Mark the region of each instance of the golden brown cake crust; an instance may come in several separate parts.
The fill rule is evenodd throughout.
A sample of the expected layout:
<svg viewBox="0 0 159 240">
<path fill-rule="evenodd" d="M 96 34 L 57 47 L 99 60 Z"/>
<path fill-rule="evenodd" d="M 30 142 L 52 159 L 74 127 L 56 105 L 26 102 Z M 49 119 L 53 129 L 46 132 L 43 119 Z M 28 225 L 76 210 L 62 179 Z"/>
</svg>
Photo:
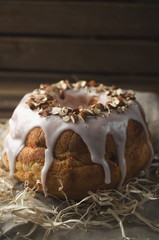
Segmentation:
<svg viewBox="0 0 159 240">
<path fill-rule="evenodd" d="M 64 200 L 64 195 L 59 189 L 62 181 L 63 190 L 69 199 L 79 200 L 88 195 L 88 191 L 95 191 L 98 189 L 108 189 L 117 188 L 121 178 L 121 173 L 118 164 L 117 150 L 112 135 L 108 134 L 106 138 L 106 142 L 105 146 L 106 150 L 105 158 L 109 164 L 111 175 L 111 184 L 105 184 L 104 177 L 104 171 L 101 165 L 93 163 L 87 146 L 79 135 L 71 130 L 66 130 L 60 136 L 54 148 L 54 160 L 48 172 L 46 182 L 46 186 L 49 194 L 53 195 Z M 22 182 L 28 181 L 31 188 L 35 185 L 37 180 L 41 180 L 41 171 L 44 165 L 45 157 L 45 152 L 46 146 L 44 133 L 41 128 L 37 127 L 32 129 L 28 135 L 25 142 L 25 147 L 20 152 L 17 157 L 15 167 L 15 176 Z M 126 181 L 137 174 L 146 164 L 150 158 L 151 150 L 147 142 L 147 136 L 141 124 L 134 120 L 129 120 L 127 130 L 127 134 L 125 148 L 125 154 L 127 170 L 126 177 Z M 9 167 L 7 154 L 5 154 L 6 165 Z M 39 191 L 42 191 L 42 185 L 39 183 Z"/>
</svg>

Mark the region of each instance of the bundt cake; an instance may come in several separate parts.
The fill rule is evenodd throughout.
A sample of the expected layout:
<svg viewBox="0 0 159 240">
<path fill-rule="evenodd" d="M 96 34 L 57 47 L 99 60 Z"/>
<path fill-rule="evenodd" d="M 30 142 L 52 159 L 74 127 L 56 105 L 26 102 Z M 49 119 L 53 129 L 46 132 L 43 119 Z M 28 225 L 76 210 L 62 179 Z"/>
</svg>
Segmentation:
<svg viewBox="0 0 159 240">
<path fill-rule="evenodd" d="M 9 129 L 4 144 L 4 162 L 10 171 L 10 175 L 15 177 L 23 182 L 27 181 L 30 186 L 34 186 L 39 179 L 39 191 L 43 191 L 45 195 L 49 194 L 62 199 L 64 198 L 63 191 L 69 199 L 79 200 L 88 195 L 88 191 L 95 191 L 99 189 L 109 189 L 120 188 L 126 181 L 134 176 L 143 169 L 146 164 L 152 159 L 153 153 L 150 134 L 145 121 L 144 111 L 135 98 L 135 93 L 131 90 L 123 90 L 114 86 L 110 87 L 92 81 L 88 82 L 84 81 L 79 81 L 73 84 L 66 80 L 63 80 L 55 84 L 41 84 L 39 89 L 34 90 L 32 93 L 26 94 L 19 104 L 16 108 L 9 122 Z"/>
</svg>

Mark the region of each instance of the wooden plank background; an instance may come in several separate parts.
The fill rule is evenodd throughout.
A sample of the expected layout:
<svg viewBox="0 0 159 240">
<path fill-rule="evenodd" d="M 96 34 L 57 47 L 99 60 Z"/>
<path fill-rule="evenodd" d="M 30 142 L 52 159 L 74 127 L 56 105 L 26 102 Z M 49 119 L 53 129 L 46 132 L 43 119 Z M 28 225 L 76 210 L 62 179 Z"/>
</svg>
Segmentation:
<svg viewBox="0 0 159 240">
<path fill-rule="evenodd" d="M 93 37 L 98 36 L 105 37 L 109 36 L 142 37 L 150 38 L 159 37 L 159 13 L 158 15 L 159 6 L 150 4 L 131 4 L 132 1 L 127 1 L 130 3 L 120 3 L 120 1 L 115 2 L 111 1 L 104 2 L 98 1 L 86 1 L 82 2 L 78 1 L 22 1 L 9 1 L 5 0 L 0 2 L 1 6 L 0 10 L 1 20 L 0 32 L 4 33 L 13 34 L 31 34 L 36 35 L 40 34 L 48 35 L 75 36 L 91 36 Z"/>
<path fill-rule="evenodd" d="M 142 74 L 148 73 L 159 74 L 159 65 L 158 61 L 159 51 L 159 43 L 151 41 L 121 40 L 103 40 L 73 39 L 60 39 L 62 38 L 51 39 L 20 37 L 0 37 L 0 61 L 2 69 L 33 71 L 53 71 L 60 72 L 64 71 L 69 72 L 88 72 L 97 73 L 101 72 L 126 73 L 138 73 Z"/>
<path fill-rule="evenodd" d="M 0 0 L 0 108 L 0 117 L 8 117 L 22 96 L 27 92 L 37 87 L 42 82 L 55 82 L 61 79 L 70 79 L 73 81 L 80 79 L 93 80 L 106 83 L 108 85 L 115 84 L 124 88 L 131 88 L 142 91 L 150 91 L 159 92 L 159 2 L 149 1 L 144 4 L 137 1 L 70 1 L 44 1 L 14 0 L 10 1 L 6 0 Z"/>
</svg>

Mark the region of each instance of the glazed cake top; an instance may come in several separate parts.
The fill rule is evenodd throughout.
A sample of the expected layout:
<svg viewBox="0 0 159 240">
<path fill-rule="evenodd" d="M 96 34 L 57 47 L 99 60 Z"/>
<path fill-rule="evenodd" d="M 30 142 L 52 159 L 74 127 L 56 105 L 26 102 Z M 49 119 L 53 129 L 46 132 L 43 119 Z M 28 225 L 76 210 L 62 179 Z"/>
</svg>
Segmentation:
<svg viewBox="0 0 159 240">
<path fill-rule="evenodd" d="M 79 119 L 85 122 L 87 118 L 99 115 L 103 115 L 104 112 L 108 112 L 108 116 L 113 112 L 121 113 L 125 111 L 128 106 L 132 105 L 135 99 L 135 94 L 133 90 L 129 90 L 125 91 L 120 88 L 114 86 L 108 87 L 102 84 L 99 84 L 94 81 L 87 82 L 85 81 L 79 81 L 73 84 L 66 80 L 62 80 L 55 84 L 41 84 L 39 88 L 34 90 L 27 102 L 30 108 L 33 110 L 37 109 L 40 115 L 44 116 L 57 115 L 61 118 L 66 122 L 71 121 L 75 124 Z"/>
</svg>

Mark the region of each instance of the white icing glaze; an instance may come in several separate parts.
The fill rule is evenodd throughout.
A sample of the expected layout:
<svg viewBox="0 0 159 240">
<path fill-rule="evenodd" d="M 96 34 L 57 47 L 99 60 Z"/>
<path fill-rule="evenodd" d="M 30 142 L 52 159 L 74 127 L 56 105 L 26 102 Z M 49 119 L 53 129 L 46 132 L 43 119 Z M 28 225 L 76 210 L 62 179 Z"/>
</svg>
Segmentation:
<svg viewBox="0 0 159 240">
<path fill-rule="evenodd" d="M 126 130 L 130 119 L 135 120 L 142 124 L 145 130 L 147 138 L 147 141 L 150 147 L 153 156 L 153 151 L 152 146 L 149 140 L 149 136 L 147 128 L 143 119 L 140 112 L 140 108 L 137 102 L 135 102 L 130 106 L 121 114 L 113 113 L 109 116 L 106 111 L 103 116 L 93 117 L 89 117 L 86 122 L 79 121 L 75 124 L 70 121 L 66 123 L 58 116 L 49 116 L 48 118 L 38 115 L 38 110 L 32 111 L 26 103 L 28 99 L 31 94 L 26 94 L 15 110 L 12 117 L 9 122 L 9 128 L 10 130 L 5 140 L 4 147 L 4 153 L 6 152 L 9 160 L 10 174 L 12 176 L 14 175 L 14 171 L 16 158 L 18 154 L 24 146 L 26 137 L 30 130 L 36 127 L 41 127 L 45 134 L 46 144 L 47 147 L 45 151 L 45 161 L 44 166 L 41 173 L 41 181 L 45 195 L 47 192 L 45 184 L 48 171 L 53 161 L 53 157 L 54 147 L 57 140 L 64 130 L 72 130 L 81 136 L 81 137 L 86 144 L 91 155 L 91 160 L 95 163 L 101 164 L 103 167 L 105 175 L 105 183 L 109 184 L 111 182 L 111 178 L 109 166 L 105 158 L 105 143 L 107 134 L 109 133 L 112 135 L 116 145 L 118 156 L 118 162 L 121 172 L 121 180 L 119 186 L 120 188 L 125 180 L 126 172 L 126 163 L 124 153 L 126 138 Z M 98 101 L 104 104 L 108 100 L 103 93 L 99 96 Z M 88 97 L 86 105 L 90 102 L 91 98 L 97 95 L 93 92 L 87 93 Z M 67 96 L 67 99 L 70 103 L 75 96 Z M 77 92 L 73 92 L 69 90 L 71 94 L 77 94 Z M 78 96 L 82 96 L 83 92 L 79 92 Z M 63 105 L 67 102 L 63 101 Z"/>
</svg>

